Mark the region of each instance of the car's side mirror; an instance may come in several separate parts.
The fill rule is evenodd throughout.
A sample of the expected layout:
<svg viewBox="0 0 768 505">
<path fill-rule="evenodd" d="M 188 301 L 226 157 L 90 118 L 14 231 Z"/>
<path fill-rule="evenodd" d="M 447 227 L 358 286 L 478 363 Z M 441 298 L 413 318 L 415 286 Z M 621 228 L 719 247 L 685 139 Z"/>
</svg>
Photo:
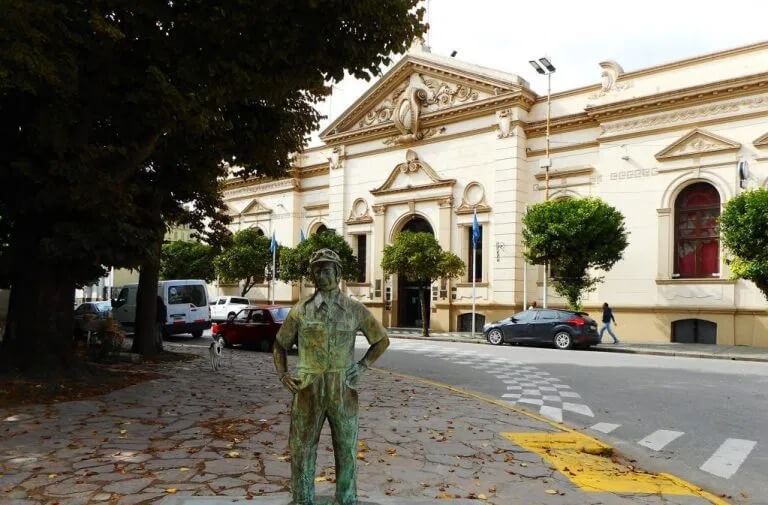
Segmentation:
<svg viewBox="0 0 768 505">
<path fill-rule="evenodd" d="M 509 318 L 510 322 L 515 323 L 519 321 L 516 318 L 512 317 Z"/>
<path fill-rule="evenodd" d="M 118 308 L 124 304 L 124 300 L 121 300 L 115 299 L 111 301 L 111 304 L 112 308 Z"/>
</svg>

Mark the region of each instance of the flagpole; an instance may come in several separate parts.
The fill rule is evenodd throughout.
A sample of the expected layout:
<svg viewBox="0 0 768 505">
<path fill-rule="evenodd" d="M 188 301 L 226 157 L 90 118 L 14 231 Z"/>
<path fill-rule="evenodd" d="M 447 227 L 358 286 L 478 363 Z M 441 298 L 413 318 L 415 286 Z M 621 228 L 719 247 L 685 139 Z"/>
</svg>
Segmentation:
<svg viewBox="0 0 768 505">
<path fill-rule="evenodd" d="M 274 305 L 275 301 L 275 288 L 276 266 L 276 251 L 277 247 L 273 247 L 273 252 L 272 271 L 271 282 L 272 286 L 271 295 L 271 304 Z"/>
<path fill-rule="evenodd" d="M 473 239 L 473 262 L 472 285 L 472 335 L 474 336 L 476 330 L 475 326 L 476 314 L 475 316 L 476 308 L 476 296 L 475 292 L 476 286 L 476 268 L 477 264 L 476 249 L 476 244 Z"/>
</svg>

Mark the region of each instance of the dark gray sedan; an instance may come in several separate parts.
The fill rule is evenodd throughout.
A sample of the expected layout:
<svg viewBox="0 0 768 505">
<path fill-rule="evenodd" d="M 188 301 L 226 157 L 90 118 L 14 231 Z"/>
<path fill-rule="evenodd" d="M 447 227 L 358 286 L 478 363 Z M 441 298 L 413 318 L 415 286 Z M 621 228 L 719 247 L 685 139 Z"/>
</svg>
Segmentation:
<svg viewBox="0 0 768 505">
<path fill-rule="evenodd" d="M 550 344 L 559 349 L 569 349 L 573 347 L 580 347 L 585 348 L 599 343 L 600 339 L 597 329 L 597 323 L 584 312 L 578 312 L 561 309 L 531 309 L 515 314 L 508 318 L 485 325 L 483 331 L 488 342 L 494 345 L 500 345 L 504 343 L 531 344 Z"/>
</svg>

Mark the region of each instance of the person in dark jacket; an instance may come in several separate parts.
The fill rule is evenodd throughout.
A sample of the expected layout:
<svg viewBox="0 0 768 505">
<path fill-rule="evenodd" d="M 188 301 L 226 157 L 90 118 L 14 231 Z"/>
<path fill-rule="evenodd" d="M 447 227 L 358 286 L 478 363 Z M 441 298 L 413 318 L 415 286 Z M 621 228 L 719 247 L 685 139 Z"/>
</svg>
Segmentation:
<svg viewBox="0 0 768 505">
<path fill-rule="evenodd" d="M 600 331 L 600 338 L 602 342 L 603 333 L 607 330 L 610 335 L 613 339 L 613 343 L 616 344 L 620 342 L 611 328 L 612 323 L 617 325 L 616 321 L 614 317 L 613 312 L 608 303 L 603 303 L 603 311 L 602 318 L 603 326 Z"/>
</svg>

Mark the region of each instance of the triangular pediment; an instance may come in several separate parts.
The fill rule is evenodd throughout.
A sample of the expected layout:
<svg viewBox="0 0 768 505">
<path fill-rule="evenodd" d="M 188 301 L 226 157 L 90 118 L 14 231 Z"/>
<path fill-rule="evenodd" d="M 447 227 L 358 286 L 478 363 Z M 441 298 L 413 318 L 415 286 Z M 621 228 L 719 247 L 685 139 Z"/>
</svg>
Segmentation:
<svg viewBox="0 0 768 505">
<path fill-rule="evenodd" d="M 326 128 L 319 136 L 323 140 L 343 134 L 397 126 L 400 118 L 400 126 L 410 127 L 412 119 L 405 116 L 417 106 L 417 119 L 437 116 L 444 112 L 520 93 L 528 84 L 522 79 L 515 75 L 463 62 L 455 59 L 418 51 L 406 55 L 351 106 Z"/>
<path fill-rule="evenodd" d="M 675 142 L 656 154 L 656 159 L 662 161 L 690 157 L 723 153 L 740 149 L 741 144 L 732 140 L 726 138 L 700 129 L 695 129 L 685 135 Z"/>
<path fill-rule="evenodd" d="M 768 148 L 768 132 L 765 133 L 753 141 L 753 145 L 756 147 L 763 148 Z"/>
<path fill-rule="evenodd" d="M 231 203 L 227 204 L 227 214 L 231 216 L 246 215 L 267 214 L 272 212 L 272 210 L 266 207 L 256 199 L 251 199 L 243 206 L 237 206 Z"/>
<path fill-rule="evenodd" d="M 456 179 L 443 179 L 426 163 L 418 158 L 418 154 L 409 149 L 406 154 L 406 161 L 396 166 L 382 185 L 372 190 L 371 193 L 376 196 L 390 193 L 394 193 L 408 191 L 418 191 L 431 188 L 449 186 L 455 185 Z"/>
</svg>

